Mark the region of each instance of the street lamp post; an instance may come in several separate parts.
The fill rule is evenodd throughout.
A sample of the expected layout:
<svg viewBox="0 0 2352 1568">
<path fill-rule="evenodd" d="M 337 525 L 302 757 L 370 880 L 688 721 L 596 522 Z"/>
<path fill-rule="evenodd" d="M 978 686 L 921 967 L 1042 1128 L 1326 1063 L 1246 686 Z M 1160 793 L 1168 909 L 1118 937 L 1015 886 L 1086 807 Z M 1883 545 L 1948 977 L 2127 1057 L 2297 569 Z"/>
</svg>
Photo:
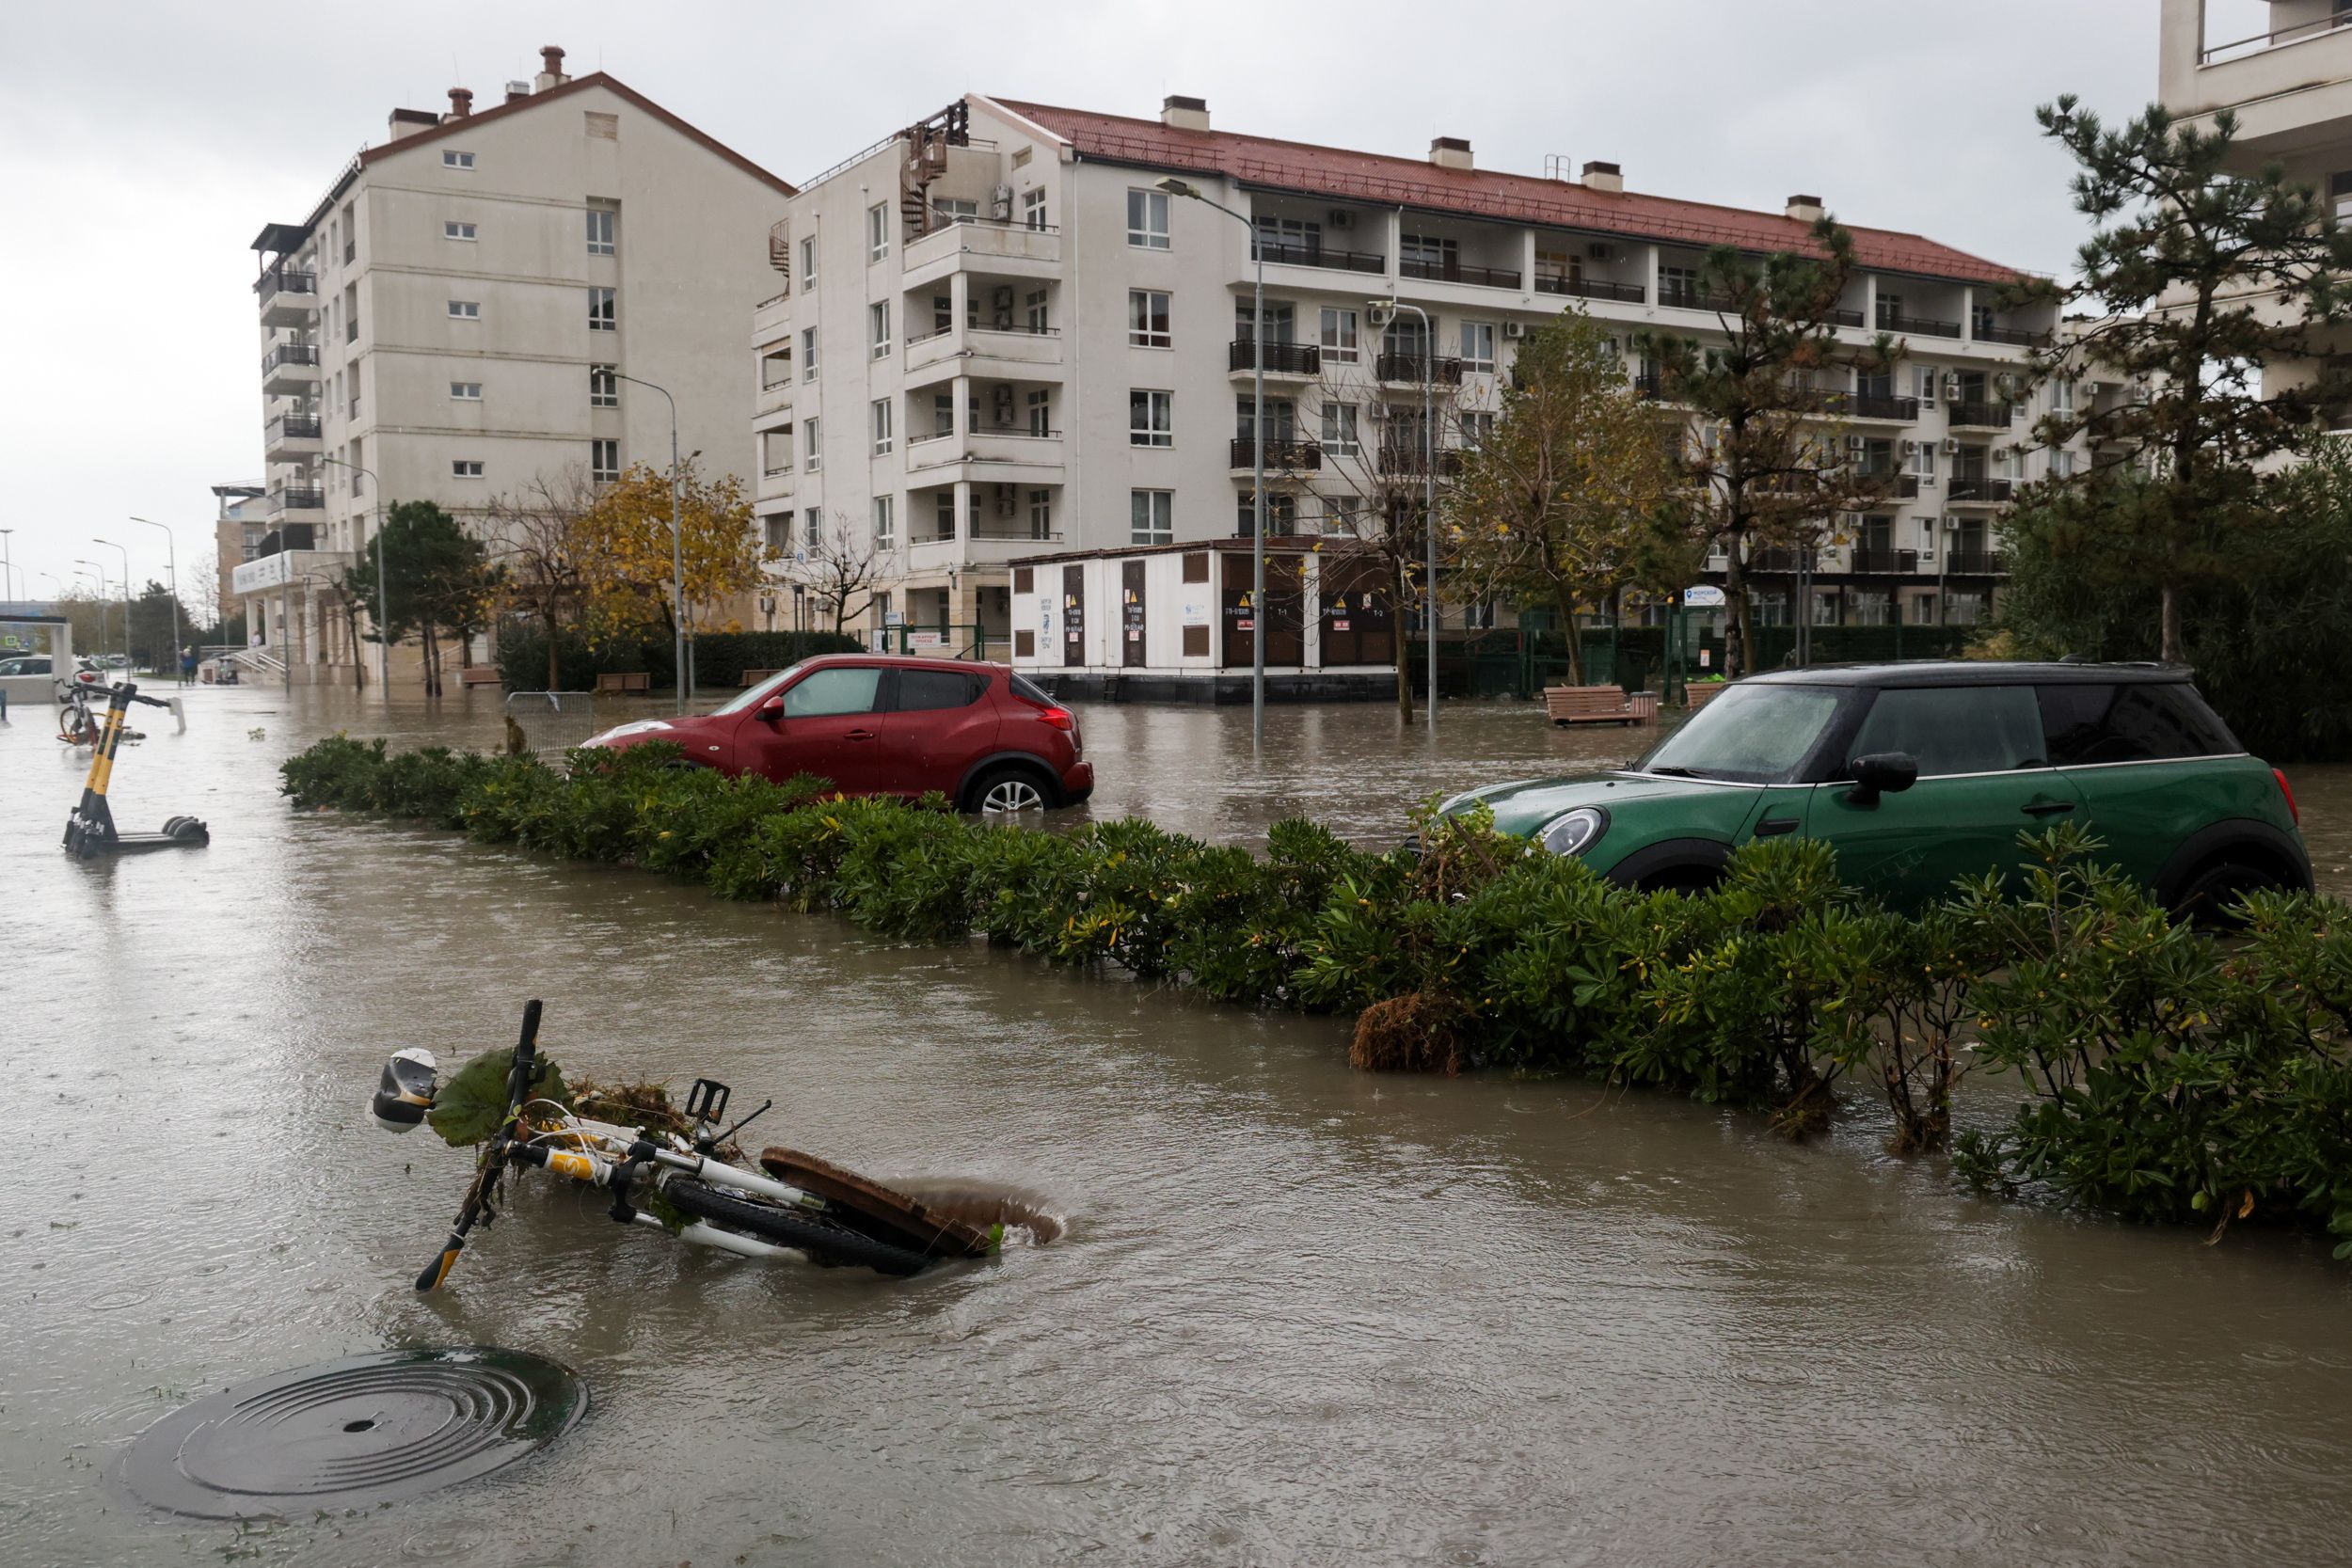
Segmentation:
<svg viewBox="0 0 2352 1568">
<path fill-rule="evenodd" d="M 1252 753 L 1263 753 L 1265 682 L 1265 625 L 1268 614 L 1265 578 L 1265 534 L 1266 531 L 1264 364 L 1263 258 L 1254 224 L 1248 217 L 1213 199 L 1186 182 L 1171 178 L 1159 182 L 1158 188 L 1169 195 L 1197 200 L 1228 215 L 1245 227 L 1254 265 L 1252 325 L 1253 371 L 1253 518 L 1252 540 L 1253 574 L 1251 626 L 1252 634 Z"/>
<path fill-rule="evenodd" d="M 1368 302 L 1373 312 L 1410 310 L 1421 319 L 1422 329 L 1422 368 L 1424 464 L 1425 581 L 1424 585 L 1426 676 L 1425 712 L 1427 724 L 1434 737 L 1437 723 L 1438 659 L 1437 539 L 1435 501 L 1436 481 L 1434 413 L 1434 324 L 1422 307 L 1391 299 Z M 1580 635 L 1571 611 L 1565 634 L 1572 640 Z"/>
<path fill-rule="evenodd" d="M 172 602 L 172 624 L 173 627 L 172 658 L 175 684 L 185 685 L 185 679 L 182 672 L 180 603 L 176 575 L 176 543 L 168 527 L 133 515 L 128 520 L 160 528 L 167 535 L 168 578 Z"/>
<path fill-rule="evenodd" d="M 124 573 L 122 583 L 125 615 L 123 650 L 127 673 L 131 657 L 130 641 L 131 621 L 130 567 L 127 547 L 117 543 L 93 536 L 92 542 L 118 549 L 123 557 Z"/>
<path fill-rule="evenodd" d="M 8 553 L 10 543 L 9 536 L 14 532 L 14 529 L 0 529 L 0 597 L 10 597 L 10 584 L 14 570 Z"/>
<path fill-rule="evenodd" d="M 679 488 L 678 435 L 675 399 L 666 388 L 648 381 L 613 372 L 615 378 L 655 390 L 664 397 L 670 410 L 672 470 L 671 483 L 671 515 L 673 540 L 674 645 L 674 682 L 676 714 L 684 714 L 691 683 L 684 628 L 685 607 L 682 575 L 682 535 L 679 517 Z"/>
<path fill-rule="evenodd" d="M 382 485 L 379 478 L 370 468 L 322 453 L 321 462 L 347 467 L 366 476 L 373 488 L 377 515 L 374 535 L 378 587 L 377 624 L 379 653 L 379 688 L 389 703 L 389 641 L 388 578 L 385 557 L 383 518 L 381 509 Z"/>
<path fill-rule="evenodd" d="M 82 558 L 74 558 L 77 578 L 87 572 L 97 582 L 96 600 L 101 610 L 101 624 L 96 653 L 103 657 L 105 652 L 107 619 L 106 585 L 102 567 Z"/>
</svg>

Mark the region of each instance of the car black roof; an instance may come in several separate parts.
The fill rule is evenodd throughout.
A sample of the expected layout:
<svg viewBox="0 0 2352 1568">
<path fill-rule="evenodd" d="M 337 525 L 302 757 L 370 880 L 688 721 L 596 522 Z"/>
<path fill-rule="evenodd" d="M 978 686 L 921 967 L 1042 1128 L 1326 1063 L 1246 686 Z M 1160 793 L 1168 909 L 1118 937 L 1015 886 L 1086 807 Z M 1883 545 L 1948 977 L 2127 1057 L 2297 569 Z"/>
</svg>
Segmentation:
<svg viewBox="0 0 2352 1568">
<path fill-rule="evenodd" d="M 2186 683 L 2193 677 L 2187 667 L 2142 663 L 2049 662 L 1950 660 L 1895 663 L 1830 664 L 1761 673 L 1747 678 L 1758 683 L 1883 688 L 2025 684 L 2131 684 Z"/>
</svg>

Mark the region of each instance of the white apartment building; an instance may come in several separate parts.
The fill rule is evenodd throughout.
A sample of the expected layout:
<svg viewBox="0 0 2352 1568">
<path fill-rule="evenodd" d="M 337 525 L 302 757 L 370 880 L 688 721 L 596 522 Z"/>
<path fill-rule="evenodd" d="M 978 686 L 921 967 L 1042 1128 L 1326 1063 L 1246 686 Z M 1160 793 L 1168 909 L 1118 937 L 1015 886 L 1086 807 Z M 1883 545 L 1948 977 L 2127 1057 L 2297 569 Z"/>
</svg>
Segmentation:
<svg viewBox="0 0 2352 1568">
<path fill-rule="evenodd" d="M 754 310 L 757 509 L 772 544 L 786 550 L 869 542 L 886 565 L 870 625 L 897 618 L 942 648 L 1007 636 L 1011 563 L 1032 556 L 1232 538 L 1251 526 L 1252 237 L 1265 258 L 1271 533 L 1327 531 L 1357 504 L 1349 475 L 1367 442 L 1415 451 L 1423 370 L 1461 403 L 1444 443 L 1475 440 L 1526 327 L 1575 303 L 1626 341 L 1649 330 L 1707 339 L 1720 325 L 1695 277 L 1706 247 L 1727 242 L 1759 253 L 1803 245 L 1820 199 L 1792 197 L 1785 213 L 1755 213 L 1635 193 L 1611 162 L 1543 178 L 1479 170 L 1468 141 L 1438 137 L 1424 161 L 1217 131 L 1201 101 L 1171 96 L 1152 120 L 971 95 L 808 182 L 769 236 L 769 258 L 787 285 Z M 1840 319 L 1858 349 L 1884 329 L 1907 351 L 1891 374 L 1838 373 L 1847 437 L 1859 460 L 1899 476 L 1898 499 L 1880 514 L 1849 520 L 1846 545 L 1821 552 L 1806 606 L 1796 605 L 1793 562 L 1759 560 L 1758 618 L 1874 623 L 1975 619 L 1999 591 L 1998 519 L 2013 487 L 2073 457 L 2026 450 L 2037 413 L 2016 372 L 2057 324 L 2047 307 L 2016 316 L 1994 307 L 1994 291 L 2017 272 L 1915 235 L 1854 227 L 1860 267 Z M 1190 182 L 1245 220 L 1155 188 L 1171 175 Z M 1431 330 L 1408 309 L 1378 331 L 1368 308 L 1376 298 L 1422 308 Z"/>
<path fill-rule="evenodd" d="M 702 451 L 704 472 L 729 472 L 755 386 L 739 349 L 742 315 L 771 285 L 760 245 L 793 188 L 609 75 L 566 76 L 561 49 L 548 47 L 535 80 L 508 82 L 503 103 L 476 112 L 469 89 L 452 88 L 448 113 L 393 110 L 387 141 L 354 157 L 301 222 L 268 225 L 256 240 L 269 531 L 232 575 L 232 591 L 274 656 L 291 652 L 295 680 L 349 680 L 352 641 L 327 585 L 369 546 L 383 504 L 427 499 L 477 525 L 490 499 L 573 468 L 613 477 L 637 461 L 666 467 L 671 456 L 671 404 L 624 375 L 662 387 L 674 398 L 680 454 Z"/>
<path fill-rule="evenodd" d="M 232 582 L 234 568 L 258 557 L 262 540 L 267 531 L 266 484 L 257 482 L 239 482 L 211 486 L 216 504 L 215 536 L 216 610 L 223 618 L 236 614 L 240 604 Z"/>
</svg>

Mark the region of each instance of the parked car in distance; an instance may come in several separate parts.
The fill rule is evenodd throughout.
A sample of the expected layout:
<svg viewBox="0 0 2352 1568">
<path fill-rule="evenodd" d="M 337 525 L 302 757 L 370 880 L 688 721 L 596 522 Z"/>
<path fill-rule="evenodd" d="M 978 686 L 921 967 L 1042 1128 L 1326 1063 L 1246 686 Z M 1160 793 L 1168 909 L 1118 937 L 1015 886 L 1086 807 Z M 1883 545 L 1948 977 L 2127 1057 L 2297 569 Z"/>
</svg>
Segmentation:
<svg viewBox="0 0 2352 1568">
<path fill-rule="evenodd" d="M 1616 771 L 1490 785 L 1448 800 L 1448 813 L 1483 801 L 1502 830 L 1579 856 L 1613 880 L 1642 889 L 1703 887 L 1716 880 L 1733 848 L 1755 839 L 1802 833 L 1830 842 L 1845 880 L 1899 906 L 1915 907 L 1948 893 L 1957 879 L 1998 869 L 2014 877 L 2029 858 L 2017 834 L 2059 820 L 2075 820 L 2104 842 L 2101 857 L 2140 881 L 2176 913 L 2211 920 L 2241 893 L 2261 887 L 2311 888 L 2312 875 L 2285 775 L 2247 753 L 2180 669 L 2137 664 L 1951 662 L 1814 668 L 1760 674 L 1733 684 L 1635 762 Z"/>
<path fill-rule="evenodd" d="M 935 790 L 962 810 L 993 814 L 1077 804 L 1092 792 L 1094 778 L 1073 713 L 1003 664 L 912 657 L 832 654 L 805 660 L 747 689 L 708 714 L 627 722 L 591 738 L 588 746 L 621 749 L 657 739 L 678 743 L 688 762 L 729 773 L 755 772 L 780 783 L 799 773 L 823 777 L 845 793 L 914 797 Z"/>
<path fill-rule="evenodd" d="M 0 659 L 0 676 L 46 674 L 51 673 L 52 663 L 50 656 L 16 656 Z"/>
</svg>

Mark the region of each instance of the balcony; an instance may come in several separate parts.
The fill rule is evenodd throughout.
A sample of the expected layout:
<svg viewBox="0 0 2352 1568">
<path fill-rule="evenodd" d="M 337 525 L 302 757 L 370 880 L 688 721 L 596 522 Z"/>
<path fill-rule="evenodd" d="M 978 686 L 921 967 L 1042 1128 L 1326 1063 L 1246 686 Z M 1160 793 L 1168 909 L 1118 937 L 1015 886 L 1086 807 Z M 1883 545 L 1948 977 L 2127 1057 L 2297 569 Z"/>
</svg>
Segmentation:
<svg viewBox="0 0 2352 1568">
<path fill-rule="evenodd" d="M 1771 575 L 1792 575 L 1798 570 L 1802 552 L 1784 546 L 1753 548 L 1745 564 L 1750 573 Z M 1817 573 L 1820 570 L 1817 559 L 1810 569 Z"/>
<path fill-rule="evenodd" d="M 792 315 L 791 295 L 788 291 L 768 297 L 755 306 L 752 342 L 756 350 L 788 341 Z"/>
<path fill-rule="evenodd" d="M 1665 396 L 1662 372 L 1657 370 L 1644 370 L 1636 372 L 1632 379 L 1632 386 L 1637 397 L 1653 401 L 1661 401 Z"/>
<path fill-rule="evenodd" d="M 1975 327 L 1972 334 L 1974 341 L 2034 348 L 2043 346 L 2049 340 L 2048 332 L 1982 323 Z"/>
<path fill-rule="evenodd" d="M 1270 439 L 1265 447 L 1265 467 L 1272 472 L 1312 472 L 1321 470 L 1323 454 L 1319 443 L 1294 439 Z M 1257 467 L 1255 440 L 1248 436 L 1237 436 L 1230 442 L 1230 469 L 1253 474 Z"/>
<path fill-rule="evenodd" d="M 1947 501 L 1955 504 L 1977 505 L 2005 504 L 2010 500 L 2015 483 L 2008 478 L 1954 477 L 1947 492 Z"/>
<path fill-rule="evenodd" d="M 314 456 L 321 451 L 322 419 L 316 414 L 287 413 L 271 420 L 265 427 L 265 459 L 270 462 L 291 462 Z"/>
<path fill-rule="evenodd" d="M 1293 265 L 1383 276 L 1388 268 L 1384 254 L 1333 249 L 1317 245 L 1294 245 L 1269 242 L 1260 238 L 1255 244 L 1253 255 L 1268 264 Z"/>
<path fill-rule="evenodd" d="M 1980 548 L 1955 548 L 1948 551 L 1945 564 L 1945 576 L 1980 577 L 2007 575 L 2005 552 Z"/>
<path fill-rule="evenodd" d="M 1859 546 L 1850 551 L 1849 569 L 1854 575 L 1914 575 L 1918 570 L 1918 550 Z"/>
<path fill-rule="evenodd" d="M 1661 287 L 1659 304 L 1662 307 L 1724 314 L 1736 313 L 1732 297 L 1725 293 L 1703 291 L 1693 287 L 1668 285 Z"/>
<path fill-rule="evenodd" d="M 1320 373 L 1320 352 L 1318 344 L 1269 341 L 1264 346 L 1263 372 L 1267 377 L 1284 376 L 1311 378 Z M 1253 341 L 1243 338 L 1233 340 L 1229 346 L 1229 372 L 1238 374 L 1254 374 L 1258 356 Z"/>
<path fill-rule="evenodd" d="M 1874 394 L 1833 393 L 1826 404 L 1826 408 L 1850 420 L 1873 420 L 1909 423 L 1916 420 L 1919 405 L 1916 398 Z"/>
<path fill-rule="evenodd" d="M 1534 284 L 1536 292 L 1579 297 L 1598 299 L 1640 305 L 1646 302 L 1646 294 L 1644 285 L 1600 278 L 1539 276 Z"/>
<path fill-rule="evenodd" d="M 324 488 L 316 484 L 289 484 L 269 490 L 266 500 L 266 512 L 273 516 L 294 513 L 322 511 L 324 507 Z M 266 536 L 263 542 L 266 550 L 273 536 Z M 290 547 L 308 547 L 307 543 L 296 543 Z"/>
<path fill-rule="evenodd" d="M 1877 313 L 1877 330 L 1890 333 L 1958 339 L 1963 336 L 1961 324 L 1905 314 L 1899 311 L 1882 309 Z"/>
<path fill-rule="evenodd" d="M 1834 326 L 1860 329 L 1865 324 L 1865 315 L 1861 309 L 1837 308 L 1829 311 L 1829 324 Z"/>
<path fill-rule="evenodd" d="M 902 287 L 910 290 L 943 279 L 959 271 L 983 273 L 1001 277 L 1045 278 L 1058 276 L 1062 252 L 1059 230 L 1003 220 L 966 218 L 908 241 L 904 245 Z"/>
<path fill-rule="evenodd" d="M 264 392 L 270 395 L 293 395 L 315 390 L 320 381 L 318 346 L 311 343 L 290 342 L 277 345 L 262 356 L 262 369 Z"/>
<path fill-rule="evenodd" d="M 1023 326 L 1000 328 L 966 325 L 908 340 L 904 349 L 907 383 L 910 389 L 959 376 L 993 376 L 1019 381 L 1059 381 L 1065 350 L 1057 329 L 1033 329 Z"/>
<path fill-rule="evenodd" d="M 1949 421 L 1953 427 L 2005 428 L 2011 422 L 2019 409 L 2019 405 L 2004 401 L 1963 400 L 1956 399 L 1947 403 Z"/>
<path fill-rule="evenodd" d="M 1434 358 L 1414 353 L 1381 353 L 1375 360 L 1375 376 L 1379 382 L 1421 385 L 1426 382 L 1447 386 L 1459 386 L 1463 375 L 1463 361 L 1458 357 Z"/>
<path fill-rule="evenodd" d="M 1918 491 L 1918 478 L 1915 474 L 1897 471 L 1891 468 L 1877 469 L 1865 467 L 1857 468 L 1854 477 L 1884 487 L 1885 499 L 1912 499 L 1916 498 Z"/>
<path fill-rule="evenodd" d="M 295 327 L 309 325 L 316 319 L 318 305 L 316 274 L 310 272 L 275 269 L 263 273 L 255 285 L 263 325 L 274 328 Z"/>
<path fill-rule="evenodd" d="M 909 474 L 952 467 L 965 467 L 964 473 L 922 479 L 924 483 L 951 482 L 955 478 L 1021 483 L 1061 483 L 1060 469 L 1066 460 L 1061 432 L 1008 427 L 960 432 L 931 433 L 908 439 L 905 460 Z"/>
<path fill-rule="evenodd" d="M 961 537 L 915 536 L 909 539 L 908 573 L 916 574 L 978 567 L 1003 567 L 1015 561 L 1064 545 L 1066 536 L 1058 531 L 1038 531 L 1008 520 L 983 519 L 972 532 Z"/>
<path fill-rule="evenodd" d="M 1391 475 L 1423 475 L 1429 472 L 1433 458 L 1437 473 L 1443 478 L 1458 474 L 1464 463 L 1464 448 L 1440 446 L 1432 454 L 1417 442 L 1383 442 L 1376 448 L 1376 460 L 1380 473 Z"/>
<path fill-rule="evenodd" d="M 1521 274 L 1516 270 L 1460 264 L 1454 261 L 1431 261 L 1401 259 L 1398 269 L 1400 277 L 1518 290 L 1521 285 Z"/>
<path fill-rule="evenodd" d="M 314 549 L 309 525 L 292 525 L 283 531 L 287 540 L 280 548 L 278 533 L 264 537 L 262 555 L 233 566 L 230 576 L 231 593 L 237 595 L 254 594 L 291 585 L 300 592 L 314 592 L 324 583 L 334 581 L 357 562 L 354 552 Z"/>
</svg>

